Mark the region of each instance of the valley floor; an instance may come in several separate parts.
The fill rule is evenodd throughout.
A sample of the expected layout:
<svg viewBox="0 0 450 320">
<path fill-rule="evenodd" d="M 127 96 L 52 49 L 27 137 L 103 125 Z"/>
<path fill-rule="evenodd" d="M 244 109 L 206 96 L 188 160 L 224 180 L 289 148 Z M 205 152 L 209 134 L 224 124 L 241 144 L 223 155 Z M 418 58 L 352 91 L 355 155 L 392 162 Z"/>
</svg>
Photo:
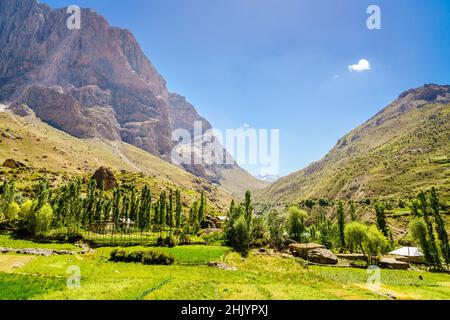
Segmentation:
<svg viewBox="0 0 450 320">
<path fill-rule="evenodd" d="M 175 300 L 186 299 L 190 300 L 231 299 L 267 300 L 274 299 L 288 300 L 385 299 L 394 297 L 398 299 L 450 299 L 450 275 L 415 271 L 381 270 L 381 287 L 371 291 L 367 284 L 369 273 L 364 269 L 355 269 L 335 267 L 302 266 L 296 259 L 261 255 L 255 252 L 245 259 L 223 246 L 184 246 L 170 249 L 156 249 L 170 252 L 175 258 L 175 264 L 171 266 L 147 266 L 131 263 L 116 263 L 108 261 L 112 248 L 100 248 L 89 254 L 83 255 L 57 255 L 48 257 L 28 256 L 13 254 L 0 254 L 0 300 L 19 299 L 52 299 L 61 300 L 74 299 Z M 234 271 L 207 266 L 207 261 L 220 261 L 238 269 Z M 68 284 L 76 284 L 76 270 L 80 270 L 81 280 L 79 288 L 69 289 Z M 15 240 L 19 248 L 23 247 L 24 243 L 10 238 L 8 244 L 12 248 Z M 4 240 L 0 239 L 0 247 L 4 246 Z M 142 249 L 141 246 L 125 250 Z"/>
</svg>

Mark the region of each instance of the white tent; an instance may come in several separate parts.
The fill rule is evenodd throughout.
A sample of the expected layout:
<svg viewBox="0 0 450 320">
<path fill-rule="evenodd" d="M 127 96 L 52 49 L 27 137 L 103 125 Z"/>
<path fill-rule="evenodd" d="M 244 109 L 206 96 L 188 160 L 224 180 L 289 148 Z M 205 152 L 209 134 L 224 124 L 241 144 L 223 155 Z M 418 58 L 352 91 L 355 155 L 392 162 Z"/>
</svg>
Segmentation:
<svg viewBox="0 0 450 320">
<path fill-rule="evenodd" d="M 391 252 L 388 254 L 401 256 L 408 257 L 423 257 L 423 255 L 419 248 L 415 247 L 404 247 L 397 250 Z"/>
</svg>

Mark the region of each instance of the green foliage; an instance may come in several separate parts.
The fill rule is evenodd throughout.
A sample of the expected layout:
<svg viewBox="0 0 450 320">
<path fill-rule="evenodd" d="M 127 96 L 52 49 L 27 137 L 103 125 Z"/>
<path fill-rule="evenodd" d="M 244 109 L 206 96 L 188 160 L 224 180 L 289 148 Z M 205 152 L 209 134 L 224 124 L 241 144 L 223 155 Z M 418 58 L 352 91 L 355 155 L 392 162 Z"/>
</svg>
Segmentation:
<svg viewBox="0 0 450 320">
<path fill-rule="evenodd" d="M 267 222 L 264 216 L 255 216 L 252 222 L 252 227 L 251 238 L 253 242 L 252 245 L 256 247 L 264 247 L 268 245 L 270 241 L 270 234 L 268 230 Z"/>
<path fill-rule="evenodd" d="M 225 236 L 223 231 L 214 231 L 214 232 L 202 234 L 201 237 L 205 242 L 208 245 L 222 245 L 224 240 Z"/>
<path fill-rule="evenodd" d="M 423 217 L 427 230 L 427 234 L 429 246 L 429 252 L 430 258 L 429 262 L 433 265 L 434 268 L 440 268 L 440 260 L 435 238 L 434 231 L 430 215 L 426 194 L 425 192 L 421 192 L 418 197 L 418 199 L 420 202 L 420 206 Z"/>
<path fill-rule="evenodd" d="M 344 206 L 342 202 L 343 201 L 340 201 L 338 206 L 337 213 L 338 224 L 339 232 L 339 236 L 341 248 L 345 248 L 346 247 L 345 234 L 345 215 Z"/>
<path fill-rule="evenodd" d="M 432 188 L 429 192 L 429 196 L 431 209 L 435 222 L 438 236 L 440 243 L 440 247 L 443 258 L 448 266 L 450 262 L 450 248 L 447 231 L 446 232 L 445 223 L 440 213 L 440 201 L 436 189 Z"/>
<path fill-rule="evenodd" d="M 273 247 L 278 249 L 282 249 L 283 245 L 283 237 L 285 230 L 285 226 L 286 220 L 284 216 L 278 210 L 272 209 L 268 214 L 267 219 L 267 223 L 270 236 L 270 240 Z"/>
<path fill-rule="evenodd" d="M 174 263 L 174 256 L 161 252 L 149 250 L 143 251 L 135 251 L 127 252 L 124 250 L 114 249 L 110 254 L 110 261 L 117 262 L 137 263 L 141 263 L 145 265 L 170 265 Z"/>
<path fill-rule="evenodd" d="M 298 209 L 297 207 L 293 206 L 291 206 L 288 210 L 288 228 L 289 236 L 294 240 L 299 242 L 302 241 L 303 235 L 305 231 L 305 221 L 308 217 L 308 215 L 306 211 Z"/>
<path fill-rule="evenodd" d="M 206 199 L 203 189 L 201 193 L 200 203 L 198 209 L 197 217 L 198 221 L 198 225 L 201 227 L 204 227 L 205 222 L 206 210 Z"/>
<path fill-rule="evenodd" d="M 52 292 L 64 290 L 66 286 L 66 281 L 65 279 L 49 277 L 39 277 L 31 275 L 23 275 L 0 273 L 0 300 L 30 300 L 38 296 L 48 294 Z"/>
<path fill-rule="evenodd" d="M 376 204 L 375 208 L 376 214 L 376 222 L 378 229 L 382 231 L 385 236 L 387 237 L 389 236 L 389 232 L 388 227 L 386 222 L 385 207 L 384 205 L 380 204 Z"/>
<path fill-rule="evenodd" d="M 414 218 L 416 218 L 420 216 L 419 209 L 420 204 L 419 200 L 415 199 L 413 199 L 410 204 L 409 207 Z"/>
<path fill-rule="evenodd" d="M 368 228 L 366 237 L 363 243 L 365 250 L 369 257 L 369 263 L 372 263 L 372 258 L 386 252 L 389 246 L 389 242 L 385 235 L 374 225 Z"/>
<path fill-rule="evenodd" d="M 8 210 L 16 195 L 15 185 L 14 182 L 9 181 L 5 180 L 0 188 L 0 218 L 7 213 Z"/>
<path fill-rule="evenodd" d="M 353 250 L 360 251 L 365 255 L 366 255 L 364 248 L 364 243 L 366 240 L 368 229 L 366 225 L 359 222 L 351 222 L 345 226 L 345 240 L 349 249 Z"/>
<path fill-rule="evenodd" d="M 427 232 L 427 227 L 423 219 L 423 218 L 416 217 L 411 221 L 409 226 L 410 232 L 414 240 L 418 242 L 421 249 L 424 255 L 425 261 L 429 264 L 434 264 L 435 260 L 434 261 L 433 253 L 431 249 L 430 241 Z"/>
<path fill-rule="evenodd" d="M 333 224 L 331 220 L 327 218 L 324 213 L 320 213 L 315 224 L 310 227 L 310 231 L 312 239 L 317 242 L 323 245 L 328 249 L 332 249 L 334 245 L 338 246 L 340 242 L 339 238 L 339 234 L 337 226 Z"/>
<path fill-rule="evenodd" d="M 247 190 L 244 202 L 237 207 L 233 200 L 230 205 L 230 210 L 227 217 L 224 228 L 226 240 L 228 244 L 237 250 L 245 254 L 249 249 L 252 243 L 252 230 L 253 210 L 253 206 L 251 200 L 251 193 Z"/>
<path fill-rule="evenodd" d="M 19 219 L 19 214 L 21 210 L 19 204 L 18 204 L 15 202 L 11 202 L 4 216 L 7 221 L 9 222 L 10 226 L 14 226 L 18 223 Z"/>
<path fill-rule="evenodd" d="M 168 235 L 164 240 L 162 246 L 168 247 L 171 248 L 177 246 L 179 242 L 178 238 L 171 235 Z"/>
</svg>

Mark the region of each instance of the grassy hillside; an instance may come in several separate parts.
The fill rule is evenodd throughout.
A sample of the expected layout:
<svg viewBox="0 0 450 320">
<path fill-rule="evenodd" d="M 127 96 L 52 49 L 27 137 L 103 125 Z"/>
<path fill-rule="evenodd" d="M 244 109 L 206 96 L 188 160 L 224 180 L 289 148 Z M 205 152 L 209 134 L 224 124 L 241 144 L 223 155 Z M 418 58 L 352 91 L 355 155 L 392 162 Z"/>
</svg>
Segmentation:
<svg viewBox="0 0 450 320">
<path fill-rule="evenodd" d="M 157 193 L 161 190 L 169 187 L 182 189 L 184 201 L 189 205 L 204 189 L 214 210 L 224 210 L 229 206 L 232 196 L 229 192 L 164 161 L 140 149 L 120 141 L 109 141 L 96 138 L 92 139 L 80 139 L 73 137 L 42 122 L 34 116 L 20 117 L 0 110 L 0 165 L 7 159 L 13 159 L 25 163 L 29 169 L 16 169 L 0 168 L 0 179 L 7 177 L 14 178 L 19 189 L 26 192 L 36 181 L 43 177 L 48 178 L 54 186 L 60 184 L 75 176 L 90 177 L 99 166 L 109 166 L 115 173 L 119 180 L 126 180 L 135 179 L 138 184 L 149 183 L 153 192 Z"/>
<path fill-rule="evenodd" d="M 450 197 L 450 87 L 429 85 L 404 93 L 393 103 L 371 119 L 339 140 L 337 145 L 321 160 L 300 171 L 281 179 L 267 188 L 257 193 L 258 201 L 264 203 L 288 203 L 297 202 L 303 199 L 351 199 L 360 200 L 378 198 L 408 198 L 415 195 L 421 190 L 435 186 L 444 197 Z"/>
</svg>

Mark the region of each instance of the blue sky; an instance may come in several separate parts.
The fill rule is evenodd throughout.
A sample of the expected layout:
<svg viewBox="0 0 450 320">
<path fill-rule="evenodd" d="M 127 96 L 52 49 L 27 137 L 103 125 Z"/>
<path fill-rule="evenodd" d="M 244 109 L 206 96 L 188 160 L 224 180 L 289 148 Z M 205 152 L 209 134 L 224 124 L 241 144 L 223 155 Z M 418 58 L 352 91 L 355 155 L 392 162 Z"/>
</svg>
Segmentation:
<svg viewBox="0 0 450 320">
<path fill-rule="evenodd" d="M 217 129 L 238 128 L 245 124 L 258 129 L 280 128 L 280 174 L 284 175 L 302 168 L 312 162 L 320 159 L 345 134 L 368 119 L 393 100 L 404 90 L 428 83 L 450 84 L 450 1 L 396 0 L 340 0 L 127 0 L 45 0 L 51 7 L 61 7 L 74 4 L 95 9 L 113 25 L 128 29 L 135 35 L 148 57 L 167 81 L 170 90 L 184 95 Z M 382 30 L 367 30 L 367 6 L 375 4 L 381 8 Z M 364 58 L 370 62 L 371 70 L 362 72 L 351 72 L 347 67 Z M 257 167 L 246 166 L 252 173 L 258 173 Z"/>
</svg>

